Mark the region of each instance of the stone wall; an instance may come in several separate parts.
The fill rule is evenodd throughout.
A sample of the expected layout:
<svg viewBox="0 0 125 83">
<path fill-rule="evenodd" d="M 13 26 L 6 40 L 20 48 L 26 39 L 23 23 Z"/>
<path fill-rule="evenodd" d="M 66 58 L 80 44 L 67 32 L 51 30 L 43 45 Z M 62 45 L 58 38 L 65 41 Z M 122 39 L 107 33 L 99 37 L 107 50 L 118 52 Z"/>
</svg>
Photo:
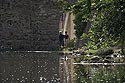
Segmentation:
<svg viewBox="0 0 125 83">
<path fill-rule="evenodd" d="M 56 2 L 58 1 L 56 0 L 0 0 L 0 50 L 54 50 L 58 49 L 58 40 L 59 22 L 60 16 L 62 16 L 60 6 L 59 8 Z M 71 3 L 71 0 L 66 0 L 70 3 Z M 73 0 L 74 3 L 75 0 Z"/>
<path fill-rule="evenodd" d="M 57 48 L 58 48 L 58 26 L 61 13 L 59 8 L 54 1 L 48 0 L 0 0 L 0 46 L 1 50 L 53 50 Z"/>
</svg>

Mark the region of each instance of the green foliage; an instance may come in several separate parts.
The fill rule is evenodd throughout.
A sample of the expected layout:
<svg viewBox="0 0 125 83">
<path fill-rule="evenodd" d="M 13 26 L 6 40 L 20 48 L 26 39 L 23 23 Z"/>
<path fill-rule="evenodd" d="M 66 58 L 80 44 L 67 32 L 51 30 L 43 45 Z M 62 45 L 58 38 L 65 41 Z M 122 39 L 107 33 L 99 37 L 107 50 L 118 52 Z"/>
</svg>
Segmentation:
<svg viewBox="0 0 125 83">
<path fill-rule="evenodd" d="M 76 31 L 75 33 L 77 38 L 80 39 L 80 37 L 84 32 L 84 30 L 87 24 L 88 19 L 87 18 L 89 17 L 91 2 L 90 4 L 90 0 L 77 0 L 79 1 L 75 3 L 77 4 L 71 5 L 71 7 L 70 8 L 72 13 L 76 16 L 75 17 L 74 21 L 75 27 L 74 27 Z"/>
<path fill-rule="evenodd" d="M 66 11 L 71 11 L 71 7 L 70 4 L 67 4 L 69 3 L 63 0 L 59 0 L 57 1 L 59 6 L 65 11 L 68 12 Z"/>
<path fill-rule="evenodd" d="M 75 16 L 75 18 L 74 20 L 76 33 L 75 33 L 77 38 L 80 39 L 80 35 L 81 37 L 83 33 L 85 33 L 84 31 L 87 25 L 87 23 L 91 23 L 91 27 L 87 36 L 90 39 L 88 43 L 85 45 L 89 46 L 87 47 L 92 49 L 107 48 L 112 47 L 119 44 L 120 43 L 123 52 L 124 43 L 125 39 L 125 6 L 125 0 L 79 0 L 73 5 L 69 5 L 65 4 L 64 7 L 65 5 L 64 9 L 71 11 Z"/>
<path fill-rule="evenodd" d="M 81 35 L 81 39 L 84 39 L 88 37 L 86 33 L 84 33 Z"/>
<path fill-rule="evenodd" d="M 84 13 L 80 12 L 76 14 L 74 21 L 75 24 L 74 29 L 76 30 L 75 34 L 77 38 L 81 38 L 80 37 L 83 33 L 87 23 L 83 21 L 85 21 L 85 19 L 84 18 L 80 18 L 84 15 L 82 14 Z"/>
<path fill-rule="evenodd" d="M 74 23 L 76 24 L 75 29 L 76 29 L 76 33 L 77 37 L 81 36 L 84 31 L 86 25 L 83 23 L 91 21 L 91 27 L 89 31 L 89 33 L 87 37 L 89 37 L 90 41 L 85 45 L 89 46 L 87 47 L 93 49 L 106 48 L 111 47 L 117 45 L 120 41 L 121 43 L 122 49 L 124 45 L 125 35 L 125 19 L 124 21 L 125 17 L 124 15 L 125 11 L 125 1 L 121 0 L 80 0 L 72 7 L 73 9 L 73 13 L 74 13 L 76 17 Z M 91 15 L 93 16 L 92 18 L 90 17 Z"/>
<path fill-rule="evenodd" d="M 91 55 L 97 52 L 99 50 L 94 50 L 90 49 L 86 51 L 87 53 L 87 54 Z"/>
<path fill-rule="evenodd" d="M 93 49 L 106 48 L 111 47 L 117 45 L 119 44 L 117 43 L 124 41 L 125 36 L 123 34 L 125 33 L 125 29 L 124 26 L 125 22 L 124 18 L 125 20 L 124 12 L 125 2 L 122 0 L 111 0 L 105 1 L 107 0 L 102 0 L 97 3 L 92 3 L 94 4 L 98 4 L 94 7 L 93 5 L 94 11 L 93 9 L 94 14 L 92 19 L 91 21 L 92 25 L 91 23 L 91 30 L 90 28 L 88 36 L 90 40 L 88 44 L 87 45 L 88 47 Z M 125 45 L 124 44 L 123 42 L 121 46 Z"/>
<path fill-rule="evenodd" d="M 96 52 L 95 53 L 94 55 L 97 56 L 110 55 L 114 53 L 113 49 L 109 48 L 110 49 L 100 49 Z"/>
<path fill-rule="evenodd" d="M 69 41 L 67 47 L 72 48 L 74 47 L 75 43 L 75 39 L 73 39 Z"/>
</svg>

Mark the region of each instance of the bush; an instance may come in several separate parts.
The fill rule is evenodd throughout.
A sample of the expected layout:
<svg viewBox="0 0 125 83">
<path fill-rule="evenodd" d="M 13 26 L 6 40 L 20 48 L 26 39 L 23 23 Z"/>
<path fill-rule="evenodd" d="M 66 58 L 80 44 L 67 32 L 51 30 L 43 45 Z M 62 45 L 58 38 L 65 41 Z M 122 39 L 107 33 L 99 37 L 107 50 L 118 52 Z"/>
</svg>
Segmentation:
<svg viewBox="0 0 125 83">
<path fill-rule="evenodd" d="M 69 41 L 67 47 L 71 48 L 74 47 L 75 43 L 75 39 L 73 39 Z"/>
<path fill-rule="evenodd" d="M 114 53 L 113 49 L 101 49 L 97 51 L 97 53 L 96 51 L 94 55 L 97 56 L 101 56 L 110 55 Z"/>
</svg>

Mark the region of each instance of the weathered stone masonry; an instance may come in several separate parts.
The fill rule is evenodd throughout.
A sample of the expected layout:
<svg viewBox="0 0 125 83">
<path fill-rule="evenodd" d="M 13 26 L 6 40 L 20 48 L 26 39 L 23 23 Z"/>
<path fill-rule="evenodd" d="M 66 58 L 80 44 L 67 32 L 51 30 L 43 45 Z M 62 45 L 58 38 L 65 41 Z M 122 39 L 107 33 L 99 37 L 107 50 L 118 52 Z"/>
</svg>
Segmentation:
<svg viewBox="0 0 125 83">
<path fill-rule="evenodd" d="M 0 0 L 0 50 L 57 50 L 59 46 L 58 45 L 58 38 L 59 24 L 60 16 L 62 15 L 62 11 L 58 5 L 56 4 L 57 0 Z M 78 0 L 65 0 L 70 3 L 77 1 Z"/>
<path fill-rule="evenodd" d="M 3 50 L 54 50 L 58 48 L 58 28 L 59 20 L 61 15 L 61 11 L 60 10 L 57 6 L 55 2 L 51 0 L 0 0 L 0 49 Z"/>
</svg>

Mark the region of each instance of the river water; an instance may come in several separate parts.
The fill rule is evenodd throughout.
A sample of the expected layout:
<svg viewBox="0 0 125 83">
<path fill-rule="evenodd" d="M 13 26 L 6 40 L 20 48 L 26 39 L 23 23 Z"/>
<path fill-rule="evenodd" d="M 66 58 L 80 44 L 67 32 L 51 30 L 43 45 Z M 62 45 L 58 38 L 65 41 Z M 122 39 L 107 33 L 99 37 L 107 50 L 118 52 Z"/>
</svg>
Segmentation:
<svg viewBox="0 0 125 83">
<path fill-rule="evenodd" d="M 110 65 L 112 64 L 108 65 L 101 65 L 95 64 L 97 65 L 75 65 L 75 74 L 76 72 L 75 77 L 75 83 L 125 83 L 125 67 L 124 63 L 122 66 L 122 64 L 118 65 L 119 64 L 115 65 Z"/>
<path fill-rule="evenodd" d="M 53 52 L 46 52 L 48 51 L 41 52 L 37 51 L 35 52 L 4 52 L 0 53 L 0 83 L 60 83 L 59 70 L 59 55 L 61 54 Z"/>
<path fill-rule="evenodd" d="M 17 52 L 1 52 L 0 55 L 0 83 L 125 83 L 125 64 L 115 65 L 116 64 L 110 65 L 106 65 L 100 64 L 102 65 L 95 64 L 91 64 L 75 63 L 73 58 L 68 56 L 68 57 L 62 52 L 41 51 L 33 51 L 23 52 L 19 52 L 15 51 Z"/>
</svg>

